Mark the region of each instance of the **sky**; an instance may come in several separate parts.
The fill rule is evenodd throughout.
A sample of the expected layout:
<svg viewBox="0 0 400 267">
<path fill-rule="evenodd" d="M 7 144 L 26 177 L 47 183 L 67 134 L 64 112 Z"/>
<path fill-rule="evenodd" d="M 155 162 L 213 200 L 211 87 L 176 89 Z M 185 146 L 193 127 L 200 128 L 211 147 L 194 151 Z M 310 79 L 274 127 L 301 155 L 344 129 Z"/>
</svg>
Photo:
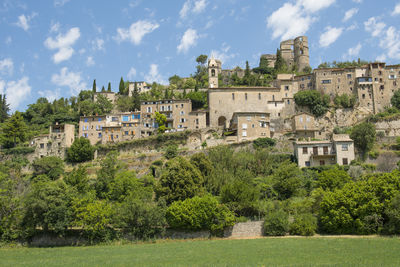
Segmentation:
<svg viewBox="0 0 400 267">
<path fill-rule="evenodd" d="M 121 0 L 115 1 L 93 0 L 0 0 L 0 94 L 6 94 L 11 110 L 23 111 L 40 97 L 45 97 L 51 101 L 57 98 L 75 96 L 82 90 L 91 89 L 95 78 L 99 90 L 111 81 L 112 91 L 118 91 L 119 80 L 156 82 L 168 85 L 168 78 L 176 74 L 186 78 L 195 71 L 196 57 L 202 54 L 212 55 L 222 61 L 223 68 L 244 67 L 247 59 L 251 67 L 258 67 L 260 54 L 275 53 L 281 41 L 304 35 L 308 36 L 311 67 L 316 68 L 321 62 L 332 61 L 356 60 L 381 61 L 390 64 L 400 64 L 400 0 L 251 0 Z"/>
</svg>

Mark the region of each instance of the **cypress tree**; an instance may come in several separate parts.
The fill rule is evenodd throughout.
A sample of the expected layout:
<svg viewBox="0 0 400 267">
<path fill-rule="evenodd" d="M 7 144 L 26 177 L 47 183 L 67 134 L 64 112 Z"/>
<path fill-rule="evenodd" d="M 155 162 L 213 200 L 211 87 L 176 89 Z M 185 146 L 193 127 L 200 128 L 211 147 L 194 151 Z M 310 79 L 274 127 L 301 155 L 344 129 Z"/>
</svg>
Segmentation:
<svg viewBox="0 0 400 267">
<path fill-rule="evenodd" d="M 10 111 L 9 106 L 9 105 L 6 100 L 6 95 L 4 94 L 0 94 L 0 121 L 1 123 L 8 119 L 8 112 Z"/>
<path fill-rule="evenodd" d="M 105 89 L 105 88 L 106 87 L 102 86 L 101 92 L 106 92 Z"/>
<path fill-rule="evenodd" d="M 137 85 L 137 82 L 134 83 L 134 88 L 132 96 L 133 100 L 133 105 L 134 109 L 139 110 L 140 110 L 140 96 Z"/>
<path fill-rule="evenodd" d="M 124 95 L 125 93 L 125 86 L 123 78 L 121 76 L 119 87 L 119 93 L 120 95 Z"/>
<path fill-rule="evenodd" d="M 283 59 L 282 56 L 280 49 L 277 49 L 276 58 L 276 60 L 274 68 L 276 72 L 279 72 L 285 70 L 286 64 Z"/>
<path fill-rule="evenodd" d="M 96 93 L 96 78 L 95 80 L 94 78 L 93 85 L 92 89 L 93 93 Z"/>
<path fill-rule="evenodd" d="M 109 81 L 108 86 L 107 92 L 111 92 L 111 83 Z"/>
</svg>

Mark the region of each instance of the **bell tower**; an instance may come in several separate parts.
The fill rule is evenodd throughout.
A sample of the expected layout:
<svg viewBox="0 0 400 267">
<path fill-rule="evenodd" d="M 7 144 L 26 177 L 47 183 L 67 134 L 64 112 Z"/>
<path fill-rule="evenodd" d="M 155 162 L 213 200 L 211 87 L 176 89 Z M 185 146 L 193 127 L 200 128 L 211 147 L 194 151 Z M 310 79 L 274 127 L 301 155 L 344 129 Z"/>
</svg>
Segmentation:
<svg viewBox="0 0 400 267">
<path fill-rule="evenodd" d="M 219 87 L 218 82 L 218 77 L 221 72 L 221 65 L 222 65 L 220 60 L 214 59 L 213 54 L 210 59 L 208 61 L 208 66 L 209 84 L 209 88 L 217 88 Z"/>
</svg>

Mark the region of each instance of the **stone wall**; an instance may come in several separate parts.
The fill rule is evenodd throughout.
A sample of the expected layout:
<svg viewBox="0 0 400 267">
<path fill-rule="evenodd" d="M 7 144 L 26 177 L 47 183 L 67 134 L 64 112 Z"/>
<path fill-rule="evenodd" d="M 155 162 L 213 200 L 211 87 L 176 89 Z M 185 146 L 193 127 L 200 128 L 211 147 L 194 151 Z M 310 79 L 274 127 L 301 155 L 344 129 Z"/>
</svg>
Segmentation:
<svg viewBox="0 0 400 267">
<path fill-rule="evenodd" d="M 253 221 L 249 222 L 244 222 L 235 224 L 234 226 L 229 228 L 224 231 L 224 237 L 238 238 L 243 237 L 259 237 L 263 236 L 263 221 Z"/>
<path fill-rule="evenodd" d="M 400 136 L 400 120 L 394 120 L 392 121 L 384 121 L 378 122 L 374 125 L 376 125 L 376 130 L 379 131 L 384 131 L 386 136 Z"/>
</svg>

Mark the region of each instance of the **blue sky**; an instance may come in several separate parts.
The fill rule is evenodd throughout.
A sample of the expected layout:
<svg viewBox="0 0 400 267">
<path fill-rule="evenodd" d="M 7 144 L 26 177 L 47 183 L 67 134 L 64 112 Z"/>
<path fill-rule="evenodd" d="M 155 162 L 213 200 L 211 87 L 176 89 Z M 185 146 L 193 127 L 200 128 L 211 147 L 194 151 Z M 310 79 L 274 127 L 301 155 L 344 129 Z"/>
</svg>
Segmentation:
<svg viewBox="0 0 400 267">
<path fill-rule="evenodd" d="M 28 104 L 35 102 L 38 97 L 56 98 L 77 95 L 80 90 L 91 88 L 94 78 L 99 88 L 111 81 L 113 91 L 117 91 L 120 77 L 123 76 L 125 80 L 167 83 L 171 75 L 189 76 L 195 69 L 195 58 L 201 54 L 213 55 L 223 61 L 223 68 L 244 67 L 246 59 L 252 68 L 258 65 L 260 54 L 275 53 L 280 41 L 302 35 L 307 35 L 309 39 L 311 67 L 316 67 L 323 61 L 362 59 L 372 61 L 377 60 L 393 64 L 400 63 L 400 0 L 289 0 L 283 1 L 261 0 L 244 1 L 238 0 L 130 0 L 125 1 L 65 0 L 42 0 L 38 1 L 0 0 L 0 93 L 6 93 L 12 110 L 25 110 Z"/>
</svg>

